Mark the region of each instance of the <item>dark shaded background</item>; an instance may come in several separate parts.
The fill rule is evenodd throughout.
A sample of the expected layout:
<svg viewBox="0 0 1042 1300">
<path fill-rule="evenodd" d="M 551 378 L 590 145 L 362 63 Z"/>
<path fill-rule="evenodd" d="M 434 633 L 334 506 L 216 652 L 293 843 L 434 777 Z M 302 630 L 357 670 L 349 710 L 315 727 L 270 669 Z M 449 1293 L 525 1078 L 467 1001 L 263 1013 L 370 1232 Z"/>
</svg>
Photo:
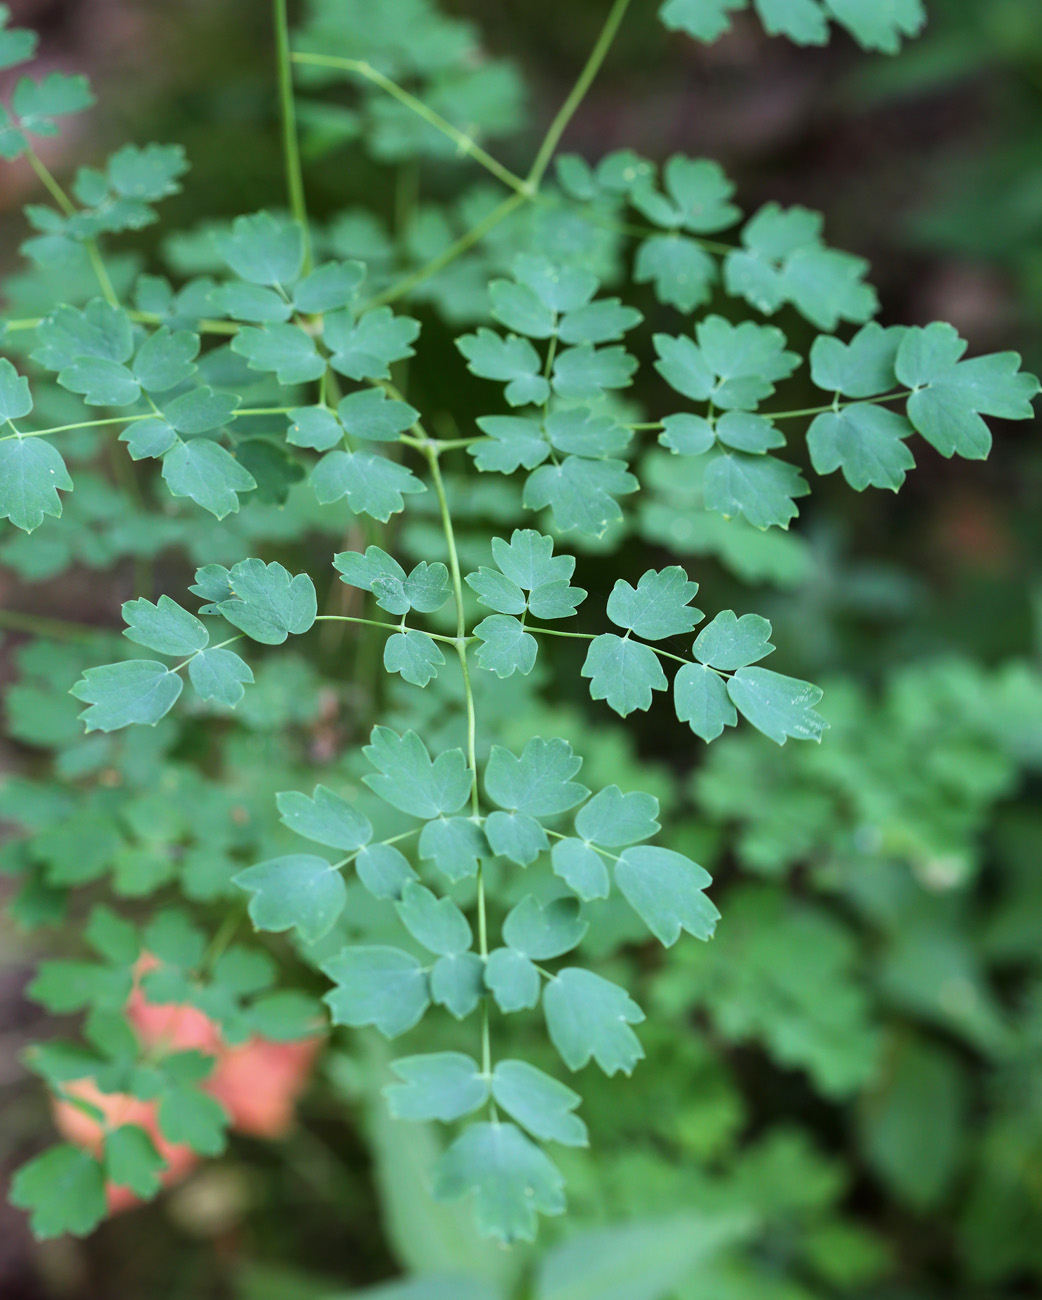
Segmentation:
<svg viewBox="0 0 1042 1300">
<path fill-rule="evenodd" d="M 675 151 L 717 158 L 736 181 L 745 211 L 770 198 L 824 210 L 829 243 L 869 257 L 887 323 L 951 320 L 978 352 L 1017 347 L 1030 370 L 1042 370 L 1042 11 L 1038 0 L 932 0 L 929 33 L 896 61 L 865 56 L 841 35 L 824 52 L 766 39 L 755 21 L 738 21 L 732 34 L 709 49 L 665 33 L 642 0 L 565 142 L 592 158 L 624 143 L 657 160 Z M 12 0 L 14 21 L 39 30 L 44 65 L 89 72 L 101 105 L 43 153 L 59 176 L 124 141 L 177 140 L 185 144 L 193 167 L 183 193 L 164 204 L 164 226 L 188 226 L 204 216 L 238 214 L 270 202 L 278 138 L 268 6 L 258 0 Z M 929 618 L 910 628 L 908 650 L 952 643 L 986 661 L 1034 651 L 1041 606 L 1042 464 L 1035 426 L 1004 426 L 987 465 L 945 462 L 919 440 L 916 468 L 898 499 L 877 491 L 854 496 L 841 482 L 819 481 L 805 518 L 811 531 L 844 523 L 839 544 L 882 566 L 913 555 L 933 594 Z M 111 1223 L 90 1243 L 57 1242 L 36 1253 L 19 1214 L 0 1208 L 0 1295 L 6 1300 L 108 1296 L 109 1261 L 147 1251 L 158 1298 L 199 1296 L 220 1252 L 236 1252 L 240 1242 L 221 1217 L 251 1174 L 282 1178 L 278 1162 L 251 1146 L 244 1169 L 211 1186 L 212 1213 L 184 1207 L 162 1231 L 139 1232 L 140 1217 Z M 536 129 L 549 120 L 585 57 L 605 6 L 598 0 L 447 0 L 446 9 L 481 22 L 492 50 L 516 57 L 529 77 Z M 20 996 L 29 958 L 13 939 L 0 967 L 0 1091 L 5 1113 L 0 1159 L 5 1164 L 25 1127 L 41 1124 L 40 1098 L 21 1074 L 15 1055 L 38 1028 Z M 321 1171 L 337 1199 L 337 1222 L 351 1224 L 349 1242 L 337 1239 L 332 1222 L 279 1224 L 287 1260 L 336 1271 L 346 1249 L 359 1264 L 358 1277 L 387 1273 L 373 1207 L 332 1171 Z M 390 201 L 389 180 L 372 166 L 338 155 L 311 174 L 308 193 L 316 216 L 374 192 Z M 32 174 L 17 162 L 0 171 L 0 262 L 5 275 L 17 268 L 22 206 L 35 192 Z M 100 591 L 95 583 L 49 590 L 46 599 L 73 619 L 110 605 L 114 622 L 124 590 Z M 845 665 L 872 675 L 874 644 L 870 630 L 842 648 Z M 0 600 L 28 609 L 38 597 L 0 574 Z M 503 150 L 505 162 L 522 164 L 530 152 L 519 144 Z M 132 237 L 147 251 L 154 231 Z M 362 1165 L 361 1149 L 343 1154 Z"/>
</svg>

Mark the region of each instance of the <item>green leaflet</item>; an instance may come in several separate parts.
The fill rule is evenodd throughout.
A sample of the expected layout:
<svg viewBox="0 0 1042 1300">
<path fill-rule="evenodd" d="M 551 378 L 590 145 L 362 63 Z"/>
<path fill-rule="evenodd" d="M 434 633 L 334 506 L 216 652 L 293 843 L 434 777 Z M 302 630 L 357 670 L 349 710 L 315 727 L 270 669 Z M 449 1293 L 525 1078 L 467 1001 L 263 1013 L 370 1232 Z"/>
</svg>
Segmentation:
<svg viewBox="0 0 1042 1300">
<path fill-rule="evenodd" d="M 659 571 L 648 571 L 640 578 L 636 589 L 624 580 L 617 580 L 607 604 L 607 613 L 613 622 L 647 640 L 661 640 L 691 631 L 703 616 L 701 611 L 691 607 L 690 603 L 698 589 L 698 584 L 688 580 L 686 573 L 679 565 Z"/>
<path fill-rule="evenodd" d="M 170 710 L 180 694 L 183 686 L 182 679 L 157 660 L 131 660 L 87 670 L 70 692 L 89 706 L 80 715 L 88 731 L 114 731 L 133 724 L 155 724 Z"/>
<path fill-rule="evenodd" d="M 383 665 L 388 672 L 400 673 L 405 680 L 423 688 L 436 676 L 439 668 L 445 664 L 445 658 L 439 647 L 427 633 L 409 628 L 405 632 L 393 634 L 385 643 Z"/>
<path fill-rule="evenodd" d="M 63 506 L 57 490 L 72 491 L 73 484 L 63 459 L 57 449 L 42 439 L 10 438 L 0 442 L 0 517 L 9 518 L 14 525 L 26 532 L 33 532 L 43 521 L 45 516 L 61 517 Z"/>
<path fill-rule="evenodd" d="M 325 786 L 317 785 L 311 798 L 299 792 L 284 792 L 277 795 L 276 800 L 281 820 L 292 830 L 303 837 L 328 846 L 350 852 L 359 849 L 369 842 L 373 833 L 371 823 L 347 801 Z"/>
<path fill-rule="evenodd" d="M 473 1195 L 475 1216 L 480 1230 L 506 1244 L 535 1238 L 538 1214 L 556 1215 L 564 1212 L 563 1178 L 551 1161 L 513 1125 L 501 1123 L 476 1123 L 465 1129 L 439 1161 L 434 1177 L 434 1193 L 439 1199 L 452 1200 L 467 1195 Z"/>
<path fill-rule="evenodd" d="M 711 938 L 720 913 L 702 891 L 712 882 L 708 872 L 681 854 L 657 846 L 638 846 L 625 849 L 615 868 L 615 878 L 620 890 L 658 939 L 667 947 L 675 943 L 683 930 L 703 940 Z"/>
<path fill-rule="evenodd" d="M 618 986 L 589 971 L 574 967 L 562 970 L 548 983 L 543 996 L 544 1013 L 550 1038 L 565 1064 L 574 1071 L 581 1068 L 593 1059 L 607 1075 L 621 1071 L 628 1075 L 645 1053 L 630 1026 L 644 1020 L 644 1014 L 633 1000 Z"/>
<path fill-rule="evenodd" d="M 863 48 L 895 54 L 903 39 L 917 36 L 927 19 L 922 0 L 897 0 L 882 6 L 874 0 L 752 0 L 752 4 L 769 34 L 786 36 L 798 44 L 821 45 L 829 39 L 828 19 L 838 22 Z M 730 28 L 732 12 L 746 7 L 750 0 L 664 0 L 659 11 L 662 22 L 670 29 L 683 31 L 702 41 L 713 42 Z"/>
<path fill-rule="evenodd" d="M 1039 393 L 1039 382 L 1034 376 L 1019 373 L 1020 357 L 1014 352 L 961 360 L 967 346 L 952 326 L 936 322 L 924 329 L 909 329 L 901 339 L 894 368 L 899 381 L 913 390 L 908 402 L 908 415 L 913 426 L 944 456 L 958 455 L 973 459 L 985 459 L 991 447 L 991 433 L 981 416 L 988 415 L 1009 419 L 1026 419 L 1032 416 L 1031 400 Z"/>
<path fill-rule="evenodd" d="M 808 683 L 756 667 L 742 667 L 727 681 L 727 693 L 739 712 L 754 726 L 779 744 L 785 744 L 787 737 L 820 741 L 828 724 L 812 707 L 822 698 L 822 690 Z"/>
<path fill-rule="evenodd" d="M 238 493 L 253 490 L 257 485 L 256 480 L 233 456 L 217 443 L 205 437 L 197 437 L 188 442 L 178 441 L 162 460 L 163 476 L 171 493 L 178 497 L 189 497 L 219 519 L 239 510 Z"/>
<path fill-rule="evenodd" d="M 410 954 L 391 947 L 375 946 L 348 948 L 322 964 L 322 970 L 337 986 L 323 998 L 330 1008 L 333 1023 L 355 1026 L 373 1025 L 387 1038 L 397 1037 L 411 1028 L 422 1018 L 430 1003 L 430 994 L 428 978 L 419 961 Z"/>
<path fill-rule="evenodd" d="M 636 710 L 647 710 L 651 708 L 653 691 L 667 689 L 667 680 L 656 655 L 650 647 L 612 634 L 602 634 L 592 641 L 581 674 L 590 679 L 591 698 L 605 701 L 623 718 Z"/>
<path fill-rule="evenodd" d="M 293 576 L 279 563 L 266 564 L 258 559 L 247 559 L 234 566 L 227 574 L 231 595 L 217 604 L 216 611 L 252 639 L 264 644 L 281 644 L 292 634 L 302 634 L 313 625 L 317 611 L 317 597 L 313 581 L 307 573 Z"/>
<path fill-rule="evenodd" d="M 596 793 L 576 814 L 575 825 L 577 833 L 587 840 L 606 847 L 612 848 L 636 843 L 657 833 L 660 828 L 658 820 L 659 802 L 654 796 L 638 792 L 622 793 L 618 786 L 610 786 Z"/>
<path fill-rule="evenodd" d="M 401 899 L 396 906 L 398 914 L 406 928 L 419 943 L 433 953 L 449 956 L 464 952 L 470 947 L 472 940 L 470 927 L 464 915 L 453 901 L 446 897 L 438 899 L 430 890 L 414 882 L 407 882 L 403 889 Z"/>
<path fill-rule="evenodd" d="M 104 1143 L 105 1173 L 108 1180 L 115 1185 L 129 1188 L 138 1197 L 149 1199 L 157 1193 L 161 1185 L 160 1173 L 168 1166 L 143 1128 L 134 1125 L 124 1124 L 109 1132 Z"/>
<path fill-rule="evenodd" d="M 333 927 L 345 906 L 347 895 L 342 875 L 326 859 L 306 854 L 294 854 L 271 860 L 250 868 L 234 876 L 234 883 L 250 894 L 249 915 L 256 929 L 281 932 L 294 927 L 307 943 L 317 942 Z"/>
<path fill-rule="evenodd" d="M 508 914 L 503 925 L 503 938 L 508 947 L 530 959 L 540 961 L 555 958 L 571 950 L 580 943 L 588 928 L 588 923 L 580 917 L 578 905 L 574 899 L 565 897 L 544 905 L 532 895 L 527 895 Z"/>
<path fill-rule="evenodd" d="M 107 1210 L 102 1166 L 88 1152 L 67 1143 L 51 1148 L 19 1169 L 12 1183 L 11 1200 L 16 1207 L 31 1211 L 31 1225 L 35 1238 L 46 1239 L 70 1232 L 80 1235 L 88 1234 L 104 1217 Z"/>
<path fill-rule="evenodd" d="M 384 1090 L 392 1114 L 398 1118 L 419 1121 L 437 1120 L 449 1122 L 475 1111 L 487 1100 L 490 1090 L 489 1083 L 482 1078 L 477 1062 L 462 1053 L 447 1052 L 399 1059 L 391 1063 L 393 1071 L 403 1082 L 388 1085 Z"/>
<path fill-rule="evenodd" d="M 572 1113 L 581 1101 L 579 1095 L 562 1083 L 525 1062 L 517 1059 L 497 1062 L 491 1081 L 492 1095 L 496 1103 L 533 1136 L 544 1141 L 554 1141 L 571 1146 L 588 1146 L 586 1125 Z"/>
<path fill-rule="evenodd" d="M 366 775 L 363 779 L 381 798 L 402 811 L 426 820 L 459 810 L 469 797 L 472 778 L 462 751 L 458 749 L 444 752 L 432 761 L 426 747 L 415 733 L 410 731 L 401 736 L 388 728 L 377 726 L 364 753 L 379 773 Z"/>
<path fill-rule="evenodd" d="M 589 792 L 584 786 L 570 779 L 581 767 L 582 759 L 574 755 L 567 741 L 556 739 L 548 741 L 533 737 L 528 743 L 519 758 L 500 746 L 493 747 L 485 772 L 485 788 L 490 798 L 502 808 L 526 813 L 536 817 L 546 817 L 565 811 L 584 799 Z"/>
</svg>

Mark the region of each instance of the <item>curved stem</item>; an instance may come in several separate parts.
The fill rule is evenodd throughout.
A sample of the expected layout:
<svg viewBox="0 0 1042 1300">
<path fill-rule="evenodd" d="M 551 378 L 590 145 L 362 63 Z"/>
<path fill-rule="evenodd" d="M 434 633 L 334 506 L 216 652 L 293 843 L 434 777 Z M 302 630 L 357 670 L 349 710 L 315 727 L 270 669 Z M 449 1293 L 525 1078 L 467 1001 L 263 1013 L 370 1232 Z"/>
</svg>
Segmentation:
<svg viewBox="0 0 1042 1300">
<path fill-rule="evenodd" d="M 478 242 L 491 230 L 509 216 L 525 202 L 527 196 L 516 192 L 459 238 L 451 245 L 425 264 L 367 302 L 362 310 L 367 310 L 396 301 L 449 265 Z"/>
<path fill-rule="evenodd" d="M 401 632 L 403 629 L 401 624 L 350 616 L 336 615 L 317 615 L 315 621 L 348 623 L 380 628 L 393 632 Z M 435 633 L 426 632 L 425 634 L 433 640 L 456 646 L 457 638 Z"/>
<path fill-rule="evenodd" d="M 534 189 L 538 188 L 563 134 L 594 80 L 609 50 L 620 25 L 630 4 L 630 0 L 615 0 L 596 43 L 570 94 L 553 120 L 542 143 L 527 178 L 528 185 Z"/>
<path fill-rule="evenodd" d="M 529 184 L 497 161 L 472 139 L 419 99 L 364 61 L 346 58 L 306 53 L 293 53 L 290 60 L 301 64 L 333 68 L 359 75 L 372 83 L 394 98 L 456 144 L 461 153 L 471 157 L 498 179 L 526 198 L 529 192 Z"/>
<path fill-rule="evenodd" d="M 25 155 L 37 177 L 48 191 L 66 217 L 76 216 L 77 209 L 62 187 L 26 139 L 25 144 Z M 118 298 L 102 259 L 97 243 L 94 239 L 86 239 L 84 246 L 104 296 L 111 305 L 118 306 Z"/>
</svg>

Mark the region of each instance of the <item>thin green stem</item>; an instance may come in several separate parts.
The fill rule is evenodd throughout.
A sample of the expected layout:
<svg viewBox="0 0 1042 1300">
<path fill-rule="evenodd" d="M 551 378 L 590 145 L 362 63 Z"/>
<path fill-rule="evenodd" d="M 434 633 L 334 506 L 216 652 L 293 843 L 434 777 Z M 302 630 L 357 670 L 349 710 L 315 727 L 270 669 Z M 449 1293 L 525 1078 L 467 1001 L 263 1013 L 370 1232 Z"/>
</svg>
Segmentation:
<svg viewBox="0 0 1042 1300">
<path fill-rule="evenodd" d="M 297 132 L 292 73 L 292 56 L 290 48 L 286 0 L 274 0 L 274 18 L 278 65 L 278 78 L 286 181 L 291 213 L 301 229 L 304 249 L 304 273 L 309 272 L 312 264 L 311 244 Z"/>
<path fill-rule="evenodd" d="M 761 412 L 765 417 L 773 421 L 812 416 L 840 411 L 849 407 L 859 405 L 874 404 L 905 399 L 911 395 L 911 390 L 905 390 L 894 393 L 842 402 L 838 401 L 819 407 L 780 412 Z"/>
<path fill-rule="evenodd" d="M 450 123 L 434 110 L 365 61 L 317 54 L 293 53 L 290 57 L 295 63 L 332 68 L 359 75 L 384 91 L 455 143 L 461 153 L 472 158 L 503 183 L 526 198 L 530 188 L 527 182 L 509 170 L 483 149 L 469 136 Z"/>
<path fill-rule="evenodd" d="M 350 623 L 385 629 L 394 632 L 399 632 L 403 630 L 401 624 L 350 616 L 332 615 L 317 615 L 315 621 Z M 457 638 L 435 633 L 425 633 L 433 640 L 442 642 L 453 646 L 457 646 Z"/>
<path fill-rule="evenodd" d="M 540 147 L 527 178 L 528 185 L 534 189 L 538 189 L 546 170 L 569 123 L 585 97 L 605 58 L 629 6 L 631 0 L 615 0 L 596 43 L 570 94 L 553 120 Z"/>
<path fill-rule="evenodd" d="M 76 216 L 77 209 L 62 187 L 28 142 L 25 141 L 25 154 L 35 174 L 53 198 L 66 217 Z M 118 298 L 102 259 L 97 243 L 94 239 L 86 239 L 84 246 L 104 296 L 111 305 L 118 306 Z"/>
<path fill-rule="evenodd" d="M 167 671 L 172 674 L 178 672 L 201 654 L 208 651 L 220 649 L 234 643 L 243 638 L 245 634 L 241 633 L 214 645 L 209 645 L 189 656 L 181 662 Z"/>
<path fill-rule="evenodd" d="M 464 448 L 480 442 L 487 442 L 491 440 L 487 435 L 477 435 L 472 437 L 437 441 L 436 445 L 439 452 Z M 412 448 L 423 451 L 428 447 L 430 440 L 423 438 L 418 438 L 408 435 L 400 435 L 398 441 Z"/>
<path fill-rule="evenodd" d="M 162 413 L 156 407 L 152 411 L 72 423 L 40 430 L 18 431 L 0 436 L 0 442 L 16 438 L 29 438 L 88 428 L 94 428 L 119 424 L 125 425 L 137 421 L 155 418 Z M 293 408 L 245 408 L 233 412 L 229 418 L 233 419 L 251 416 L 274 415 L 288 415 Z"/>
<path fill-rule="evenodd" d="M 617 862 L 621 861 L 622 859 L 596 844 L 590 841 L 589 846 L 594 849 L 603 856 Z M 562 840 L 570 838 L 563 833 L 544 828 L 550 837 Z"/>
<path fill-rule="evenodd" d="M 540 634 L 566 638 L 591 640 L 595 639 L 597 634 L 578 632 L 571 632 L 555 629 L 545 628 L 526 624 L 525 630 L 534 634 Z"/>
<path fill-rule="evenodd" d="M 467 660 L 467 643 L 462 578 L 451 513 L 440 467 L 437 444 L 429 440 L 423 450 L 430 467 L 433 482 L 438 500 L 449 557 L 449 564 L 457 617 L 457 634 L 455 642 L 461 669 L 467 716 L 467 758 L 471 773 L 471 809 L 473 819 L 481 819 L 477 778 L 476 731 L 476 715 L 473 688 Z M 486 959 L 489 951 L 486 900 L 483 865 L 479 862 L 476 878 L 476 900 L 478 923 L 478 947 L 481 958 Z M 481 1033 L 482 1071 L 488 1077 L 491 1072 L 490 1012 L 487 998 L 482 1001 L 481 1012 L 482 1024 Z"/>
<path fill-rule="evenodd" d="M 462 235 L 452 244 L 425 264 L 368 301 L 362 310 L 367 310 L 391 303 L 402 297 L 449 265 L 476 244 L 495 227 L 508 217 L 526 201 L 527 195 L 514 193 L 473 227 Z"/>
<path fill-rule="evenodd" d="M 526 623 L 525 630 L 529 633 L 576 639 L 595 640 L 598 634 L 578 632 L 569 632 L 561 630 L 534 626 Z M 648 644 L 648 648 L 661 657 L 668 658 L 677 662 L 686 664 L 694 661 L 679 656 L 654 645 Z"/>
</svg>

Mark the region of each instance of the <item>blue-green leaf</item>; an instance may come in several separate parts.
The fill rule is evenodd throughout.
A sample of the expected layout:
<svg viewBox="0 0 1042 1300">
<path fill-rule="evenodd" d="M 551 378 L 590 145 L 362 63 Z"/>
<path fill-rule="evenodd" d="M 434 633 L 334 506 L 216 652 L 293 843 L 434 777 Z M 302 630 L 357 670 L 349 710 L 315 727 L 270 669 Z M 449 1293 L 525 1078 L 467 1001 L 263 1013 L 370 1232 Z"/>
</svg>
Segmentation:
<svg viewBox="0 0 1042 1300">
<path fill-rule="evenodd" d="M 548 982 L 542 998 L 547 1026 L 552 1042 L 565 1063 L 573 1071 L 584 1067 L 592 1058 L 606 1074 L 612 1075 L 619 1071 L 629 1074 L 645 1052 L 630 1026 L 644 1020 L 644 1013 L 622 988 L 587 970 L 573 967 L 564 969 Z"/>
<path fill-rule="evenodd" d="M 563 880 L 578 897 L 585 901 L 610 897 L 610 879 L 603 858 L 592 846 L 581 839 L 568 837 L 554 842 L 551 859 L 554 873 Z"/>
<path fill-rule="evenodd" d="M 420 859 L 433 861 L 436 867 L 452 882 L 476 876 L 480 858 L 488 856 L 491 850 L 479 825 L 465 817 L 440 817 L 425 823 L 420 835 L 418 849 Z"/>
<path fill-rule="evenodd" d="M 238 655 L 227 649 L 217 647 L 204 650 L 193 656 L 188 665 L 189 676 L 193 686 L 203 700 L 214 700 L 228 707 L 235 707 L 244 696 L 244 684 L 252 684 L 254 680 L 252 669 Z"/>
<path fill-rule="evenodd" d="M 533 1008 L 538 1004 L 541 989 L 540 976 L 537 967 L 524 955 L 508 947 L 493 949 L 486 960 L 484 978 L 486 987 L 492 994 L 500 1010 L 506 1014 Z"/>
<path fill-rule="evenodd" d="M 485 774 L 485 785 L 488 795 L 498 806 L 513 811 L 520 811 L 536 817 L 552 816 L 565 811 L 585 799 L 589 792 L 584 786 L 571 780 L 581 767 L 582 759 L 574 754 L 568 742 L 560 739 L 545 740 L 533 737 L 526 745 L 519 758 L 501 746 L 493 746 Z"/>
<path fill-rule="evenodd" d="M 407 882 L 403 887 L 401 899 L 396 905 L 399 916 L 410 933 L 422 946 L 439 955 L 453 955 L 468 950 L 472 942 L 472 933 L 468 921 L 453 900 L 447 897 L 438 898 L 433 892 L 417 882 Z"/>
<path fill-rule="evenodd" d="M 496 1104 L 536 1138 L 545 1141 L 553 1141 L 570 1146 L 588 1146 L 588 1136 L 585 1124 L 573 1112 L 581 1101 L 580 1096 L 567 1086 L 524 1061 L 506 1060 L 497 1063 L 492 1075 L 492 1094 Z"/>
<path fill-rule="evenodd" d="M 87 669 L 70 693 L 90 706 L 79 714 L 88 731 L 113 731 L 132 724 L 154 725 L 170 710 L 180 694 L 183 686 L 182 679 L 157 660 L 131 660 Z"/>
<path fill-rule="evenodd" d="M 607 603 L 607 615 L 616 624 L 647 640 L 659 640 L 690 632 L 704 616 L 701 611 L 689 605 L 698 590 L 698 584 L 690 581 L 682 566 L 672 566 L 659 571 L 650 570 L 642 575 L 636 588 L 624 580 L 617 580 Z"/>
<path fill-rule="evenodd" d="M 535 961 L 547 960 L 560 956 L 576 947 L 580 943 L 588 928 L 588 923 L 581 918 L 578 904 L 574 898 L 562 897 L 544 905 L 533 895 L 526 895 L 508 914 L 503 925 L 503 940 L 510 948 Z"/>
<path fill-rule="evenodd" d="M 309 854 L 292 854 L 264 862 L 238 873 L 232 882 L 250 894 L 249 915 L 256 929 L 270 931 L 283 931 L 294 927 L 306 942 L 314 943 L 327 934 L 339 918 L 347 899 L 346 887 L 340 872 L 325 859 Z"/>
<path fill-rule="evenodd" d="M 496 614 L 487 617 L 474 627 L 474 634 L 481 642 L 477 650 L 477 660 L 480 667 L 502 678 L 510 677 L 516 671 L 526 675 L 531 672 L 535 664 L 538 646 L 534 637 L 525 631 L 523 624 L 517 619 L 506 615 Z"/>
<path fill-rule="evenodd" d="M 130 640 L 167 655 L 181 657 L 191 655 L 205 648 L 209 641 L 209 634 L 203 623 L 166 595 L 161 595 L 156 605 L 142 597 L 122 605 L 122 615 L 128 625 L 123 634 Z"/>
<path fill-rule="evenodd" d="M 394 315 L 389 307 L 381 307 L 367 313 L 354 322 L 347 312 L 326 316 L 323 338 L 332 355 L 329 363 L 340 373 L 355 381 L 389 378 L 391 364 L 416 355 L 411 345 L 419 335 L 421 325 L 412 318 Z"/>
<path fill-rule="evenodd" d="M 350 452 L 336 449 L 326 454 L 312 472 L 311 483 L 318 501 L 322 504 L 330 504 L 345 497 L 349 508 L 356 514 L 367 514 L 383 523 L 404 508 L 403 495 L 424 492 L 426 487 L 406 467 L 373 452 Z"/>
<path fill-rule="evenodd" d="M 41 524 L 45 516 L 60 517 L 63 507 L 57 490 L 72 491 L 73 484 L 61 454 L 43 438 L 8 438 L 0 439 L 0 517 L 8 517 L 14 525 L 26 532 L 31 532 Z"/>
<path fill-rule="evenodd" d="M 498 1123 L 474 1123 L 462 1133 L 440 1159 L 434 1174 L 434 1194 L 440 1200 L 454 1200 L 472 1193 L 477 1226 L 482 1235 L 495 1237 L 506 1245 L 535 1239 L 538 1214 L 556 1215 L 564 1212 L 563 1178 L 549 1159 L 513 1124 Z"/>
<path fill-rule="evenodd" d="M 304 249 L 302 231 L 295 222 L 276 218 L 265 211 L 257 214 L 235 218 L 230 233 L 217 236 L 221 254 L 233 271 L 244 280 L 261 285 L 279 285 L 286 287 L 294 283 L 298 277 L 303 263 Z"/>
<path fill-rule="evenodd" d="M 590 693 L 594 700 L 606 700 L 611 708 L 624 717 L 636 710 L 646 710 L 651 707 L 653 690 L 666 690 L 668 683 L 658 658 L 651 648 L 641 643 L 611 634 L 603 634 L 592 640 L 581 672 L 582 676 L 590 678 Z"/>
<path fill-rule="evenodd" d="M 162 463 L 162 474 L 172 495 L 179 497 L 189 497 L 219 519 L 239 510 L 238 493 L 255 489 L 257 485 L 252 475 L 223 447 L 208 438 L 198 437 L 186 442 L 178 442 L 165 456 Z"/>
<path fill-rule="evenodd" d="M 412 731 L 399 735 L 387 727 L 378 726 L 373 729 L 370 743 L 363 752 L 379 773 L 366 775 L 363 779 L 381 798 L 403 812 L 427 820 L 458 811 L 470 796 L 472 777 L 461 749 L 454 749 L 442 753 L 432 762 L 428 751 L 418 736 Z"/>
<path fill-rule="evenodd" d="M 698 661 L 720 670 L 729 671 L 754 663 L 772 653 L 775 647 L 769 642 L 772 631 L 770 621 L 755 614 L 746 614 L 739 618 L 729 609 L 718 614 L 699 634 L 694 643 L 693 651 Z"/>
<path fill-rule="evenodd" d="M 429 980 L 419 960 L 407 952 L 387 946 L 349 947 L 322 963 L 322 970 L 337 986 L 322 999 L 329 1005 L 334 1023 L 357 1027 L 373 1025 L 388 1039 L 400 1036 L 419 1022 L 430 1004 Z"/>
<path fill-rule="evenodd" d="M 324 785 L 315 786 L 312 798 L 295 791 L 277 793 L 276 801 L 281 821 L 295 833 L 318 843 L 349 852 L 359 849 L 372 839 L 373 829 L 369 820 L 346 800 Z"/>
<path fill-rule="evenodd" d="M 219 604 L 219 612 L 231 623 L 257 642 L 274 645 L 284 643 L 289 635 L 305 633 L 313 624 L 317 613 L 317 596 L 313 581 L 308 574 L 291 575 L 279 562 L 266 563 L 256 558 L 249 558 L 236 564 L 228 574 L 233 595 Z"/>
<path fill-rule="evenodd" d="M 712 881 L 707 871 L 680 853 L 656 846 L 636 846 L 625 849 L 615 867 L 615 879 L 623 895 L 657 938 L 667 947 L 676 943 L 682 929 L 703 941 L 713 936 L 719 912 L 703 891 Z"/>
<path fill-rule="evenodd" d="M 640 792 L 623 793 L 618 786 L 612 785 L 600 791 L 580 809 L 575 818 L 576 833 L 586 840 L 608 848 L 630 845 L 651 837 L 661 828 L 658 821 L 659 801 L 654 796 Z"/>
<path fill-rule="evenodd" d="M 450 1122 L 473 1112 L 487 1101 L 490 1091 L 489 1081 L 482 1076 L 478 1065 L 472 1058 L 458 1052 L 442 1052 L 396 1059 L 391 1064 L 392 1071 L 404 1082 L 388 1084 L 384 1089 L 392 1115 L 404 1120 Z"/>
<path fill-rule="evenodd" d="M 829 724 L 812 708 L 823 697 L 821 689 L 809 683 L 757 667 L 742 667 L 727 681 L 727 692 L 739 712 L 754 726 L 779 744 L 785 744 L 787 737 L 820 741 Z"/>
<path fill-rule="evenodd" d="M 405 632 L 395 633 L 388 638 L 384 646 L 383 664 L 386 671 L 400 674 L 406 681 L 423 688 L 436 676 L 439 668 L 445 664 L 445 657 L 436 642 L 426 632 L 408 628 Z"/>
</svg>

